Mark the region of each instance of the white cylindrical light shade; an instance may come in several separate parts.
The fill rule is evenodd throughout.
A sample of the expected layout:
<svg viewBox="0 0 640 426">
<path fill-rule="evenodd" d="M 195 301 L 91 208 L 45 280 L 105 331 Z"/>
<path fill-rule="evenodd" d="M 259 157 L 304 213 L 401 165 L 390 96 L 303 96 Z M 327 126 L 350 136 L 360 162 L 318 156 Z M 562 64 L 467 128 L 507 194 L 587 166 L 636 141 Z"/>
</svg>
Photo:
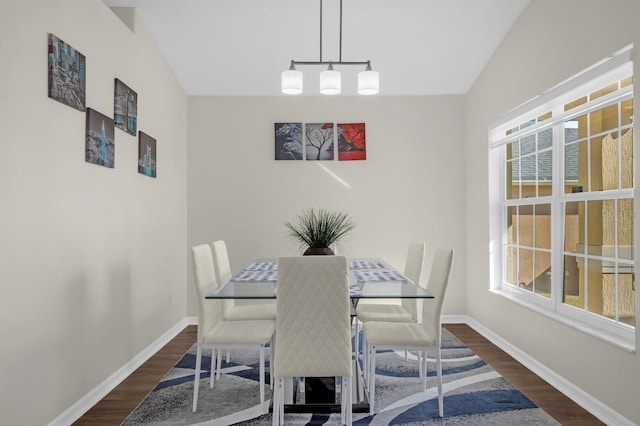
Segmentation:
<svg viewBox="0 0 640 426">
<path fill-rule="evenodd" d="M 371 95 L 379 93 L 379 73 L 375 71 L 370 70 L 366 70 L 358 73 L 358 93 L 362 95 Z"/>
<path fill-rule="evenodd" d="M 291 69 L 282 72 L 282 92 L 285 94 L 295 95 L 303 93 L 303 72 L 293 69 L 292 71 Z"/>
<path fill-rule="evenodd" d="M 320 94 L 331 95 L 339 94 L 341 91 L 341 75 L 339 71 L 331 70 L 325 70 L 320 75 Z"/>
</svg>

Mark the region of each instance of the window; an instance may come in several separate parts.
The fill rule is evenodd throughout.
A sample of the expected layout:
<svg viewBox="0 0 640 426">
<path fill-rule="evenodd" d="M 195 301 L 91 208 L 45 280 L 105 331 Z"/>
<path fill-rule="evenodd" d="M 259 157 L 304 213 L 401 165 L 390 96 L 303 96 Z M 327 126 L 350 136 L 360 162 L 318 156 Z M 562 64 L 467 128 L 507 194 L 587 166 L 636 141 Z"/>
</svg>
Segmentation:
<svg viewBox="0 0 640 426">
<path fill-rule="evenodd" d="M 497 250 L 493 258 L 492 288 L 522 303 L 574 324 L 579 323 L 602 334 L 612 334 L 625 343 L 633 342 L 636 310 L 634 219 L 636 215 L 633 196 L 633 82 L 631 52 L 628 48 L 511 112 L 490 129 L 491 170 L 492 239 Z"/>
</svg>

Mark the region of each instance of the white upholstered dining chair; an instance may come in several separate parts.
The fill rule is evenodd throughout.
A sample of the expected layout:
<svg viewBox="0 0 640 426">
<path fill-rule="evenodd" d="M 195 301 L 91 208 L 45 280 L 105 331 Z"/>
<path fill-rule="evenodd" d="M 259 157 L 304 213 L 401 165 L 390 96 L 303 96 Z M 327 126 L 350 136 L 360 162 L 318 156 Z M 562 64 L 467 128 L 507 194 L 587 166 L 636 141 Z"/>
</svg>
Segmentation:
<svg viewBox="0 0 640 426">
<path fill-rule="evenodd" d="M 216 374 L 214 369 L 216 353 L 224 349 L 244 347 L 254 347 L 259 350 L 259 366 L 260 402 L 264 404 L 265 394 L 265 347 L 270 343 L 275 332 L 275 320 L 257 320 L 235 321 L 225 320 L 223 316 L 223 300 L 205 299 L 206 295 L 218 287 L 218 283 L 214 271 L 211 249 L 208 243 L 192 247 L 195 286 L 199 312 L 198 317 L 197 348 L 193 400 L 193 411 L 196 412 L 198 399 L 202 353 L 204 349 L 210 349 L 212 354 L 210 383 L 212 388 L 214 383 Z"/>
<path fill-rule="evenodd" d="M 417 322 L 417 304 L 415 298 L 402 298 L 400 304 L 386 304 L 374 303 L 358 304 L 356 311 L 357 317 L 361 322 L 372 321 L 413 322 Z M 410 242 L 405 263 L 404 275 L 418 286 L 423 267 L 425 252 L 425 242 L 419 241 Z"/>
<path fill-rule="evenodd" d="M 441 313 L 454 259 L 454 249 L 438 248 L 434 255 L 427 285 L 427 290 L 433 294 L 434 298 L 425 300 L 422 306 L 422 323 L 385 322 L 371 321 L 363 323 L 363 332 L 365 348 L 365 357 L 369 357 L 368 366 L 370 370 L 368 374 L 370 412 L 374 413 L 376 351 L 380 349 L 405 350 L 419 351 L 418 361 L 422 364 L 419 369 L 420 375 L 423 382 L 423 389 L 426 390 L 427 362 L 427 349 L 434 348 L 435 352 L 438 398 L 439 416 L 443 417 L 443 400 L 441 354 Z"/>
<path fill-rule="evenodd" d="M 262 304 L 236 305 L 235 299 L 225 299 L 223 305 L 224 314 L 224 319 L 229 320 L 257 320 L 268 319 L 275 320 L 275 304 L 272 300 Z M 228 281 L 232 276 L 231 267 L 226 244 L 224 240 L 216 240 L 211 245 L 213 257 L 214 268 L 219 285 Z M 226 361 L 229 362 L 230 358 L 230 350 L 226 350 Z M 216 368 L 216 374 L 219 378 L 220 371 L 219 364 Z M 218 359 L 220 364 L 221 357 L 221 353 Z"/>
<path fill-rule="evenodd" d="M 341 422 L 351 426 L 352 418 L 352 399 L 351 386 L 353 373 L 352 368 L 349 284 L 349 273 L 347 259 L 341 256 L 303 256 L 279 258 L 276 306 L 277 310 L 276 319 L 277 328 L 273 370 L 276 381 L 274 390 L 273 409 L 273 426 L 284 424 L 284 378 L 309 377 L 341 377 Z"/>
<path fill-rule="evenodd" d="M 227 320 L 251 320 L 268 319 L 275 320 L 276 312 L 275 303 L 271 302 L 262 304 L 236 305 L 234 299 L 226 299 L 224 305 L 224 318 Z M 217 240 L 212 243 L 212 248 L 214 267 L 218 283 L 222 284 L 229 280 L 232 276 L 230 263 L 226 243 L 222 240 Z"/>
<path fill-rule="evenodd" d="M 358 303 L 356 308 L 355 333 L 355 349 L 356 359 L 359 359 L 359 322 L 376 321 L 403 322 L 418 322 L 417 307 L 417 302 L 415 298 L 402 298 L 399 304 L 387 304 L 371 302 L 363 303 Z M 419 286 L 423 268 L 426 244 L 422 241 L 412 241 L 409 245 L 405 262 L 404 275 L 414 283 Z M 366 357 L 365 359 L 365 377 L 368 377 L 368 372 L 366 368 Z"/>
</svg>

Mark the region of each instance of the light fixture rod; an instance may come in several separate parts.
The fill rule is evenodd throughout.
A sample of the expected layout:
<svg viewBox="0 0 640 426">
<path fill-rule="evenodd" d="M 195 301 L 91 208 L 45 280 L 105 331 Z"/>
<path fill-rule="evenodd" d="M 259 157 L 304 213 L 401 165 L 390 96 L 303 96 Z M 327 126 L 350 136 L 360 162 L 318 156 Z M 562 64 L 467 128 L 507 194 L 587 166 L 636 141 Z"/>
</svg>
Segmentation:
<svg viewBox="0 0 640 426">
<path fill-rule="evenodd" d="M 292 60 L 291 63 L 293 65 L 327 65 L 331 64 L 336 65 L 370 65 L 370 61 L 355 61 L 357 62 L 351 61 L 298 61 Z"/>
<path fill-rule="evenodd" d="M 342 63 L 342 46 L 343 24 L 343 2 L 344 1 L 340 0 L 339 7 L 339 61 L 336 63 Z M 320 57 L 319 64 L 324 64 L 322 51 L 323 39 L 323 0 L 320 0 L 320 20 L 319 24 L 320 28 L 319 47 L 319 51 Z"/>
<path fill-rule="evenodd" d="M 320 0 L 320 4 L 319 35 L 320 33 L 319 42 L 319 61 L 299 61 L 291 60 L 291 66 L 298 65 L 327 65 L 331 64 L 338 65 L 366 65 L 370 68 L 370 60 L 353 62 L 351 61 L 342 61 L 342 46 L 343 24 L 343 0 L 340 0 L 339 7 L 339 61 L 323 61 L 323 0 Z"/>
<path fill-rule="evenodd" d="M 339 28 L 339 62 L 342 62 L 342 28 L 343 28 L 342 24 L 343 20 L 342 18 L 343 14 L 342 12 L 343 8 L 342 9 L 343 2 L 344 1 L 340 0 L 340 12 L 339 17 L 340 15 Z"/>
<path fill-rule="evenodd" d="M 321 64 L 323 60 L 322 49 L 322 42 L 323 16 L 323 0 L 320 0 L 320 41 L 319 39 L 320 45 L 319 49 L 320 57 L 320 62 Z"/>
</svg>

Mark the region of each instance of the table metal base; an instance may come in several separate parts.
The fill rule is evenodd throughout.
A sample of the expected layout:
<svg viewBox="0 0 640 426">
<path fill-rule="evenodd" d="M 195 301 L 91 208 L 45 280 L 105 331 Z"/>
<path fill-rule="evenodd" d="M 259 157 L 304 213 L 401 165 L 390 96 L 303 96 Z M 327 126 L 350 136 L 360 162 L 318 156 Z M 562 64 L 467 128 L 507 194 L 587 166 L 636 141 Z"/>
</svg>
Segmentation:
<svg viewBox="0 0 640 426">
<path fill-rule="evenodd" d="M 285 413 L 317 413 L 321 414 L 340 413 L 341 409 L 340 403 L 341 399 L 340 390 L 340 378 L 328 377 L 308 377 L 306 378 L 299 378 L 293 381 L 293 387 L 289 403 L 285 403 L 284 408 Z M 352 388 L 352 413 L 368 413 L 370 408 L 367 394 L 360 368 L 357 369 L 354 361 L 354 382 Z"/>
</svg>

